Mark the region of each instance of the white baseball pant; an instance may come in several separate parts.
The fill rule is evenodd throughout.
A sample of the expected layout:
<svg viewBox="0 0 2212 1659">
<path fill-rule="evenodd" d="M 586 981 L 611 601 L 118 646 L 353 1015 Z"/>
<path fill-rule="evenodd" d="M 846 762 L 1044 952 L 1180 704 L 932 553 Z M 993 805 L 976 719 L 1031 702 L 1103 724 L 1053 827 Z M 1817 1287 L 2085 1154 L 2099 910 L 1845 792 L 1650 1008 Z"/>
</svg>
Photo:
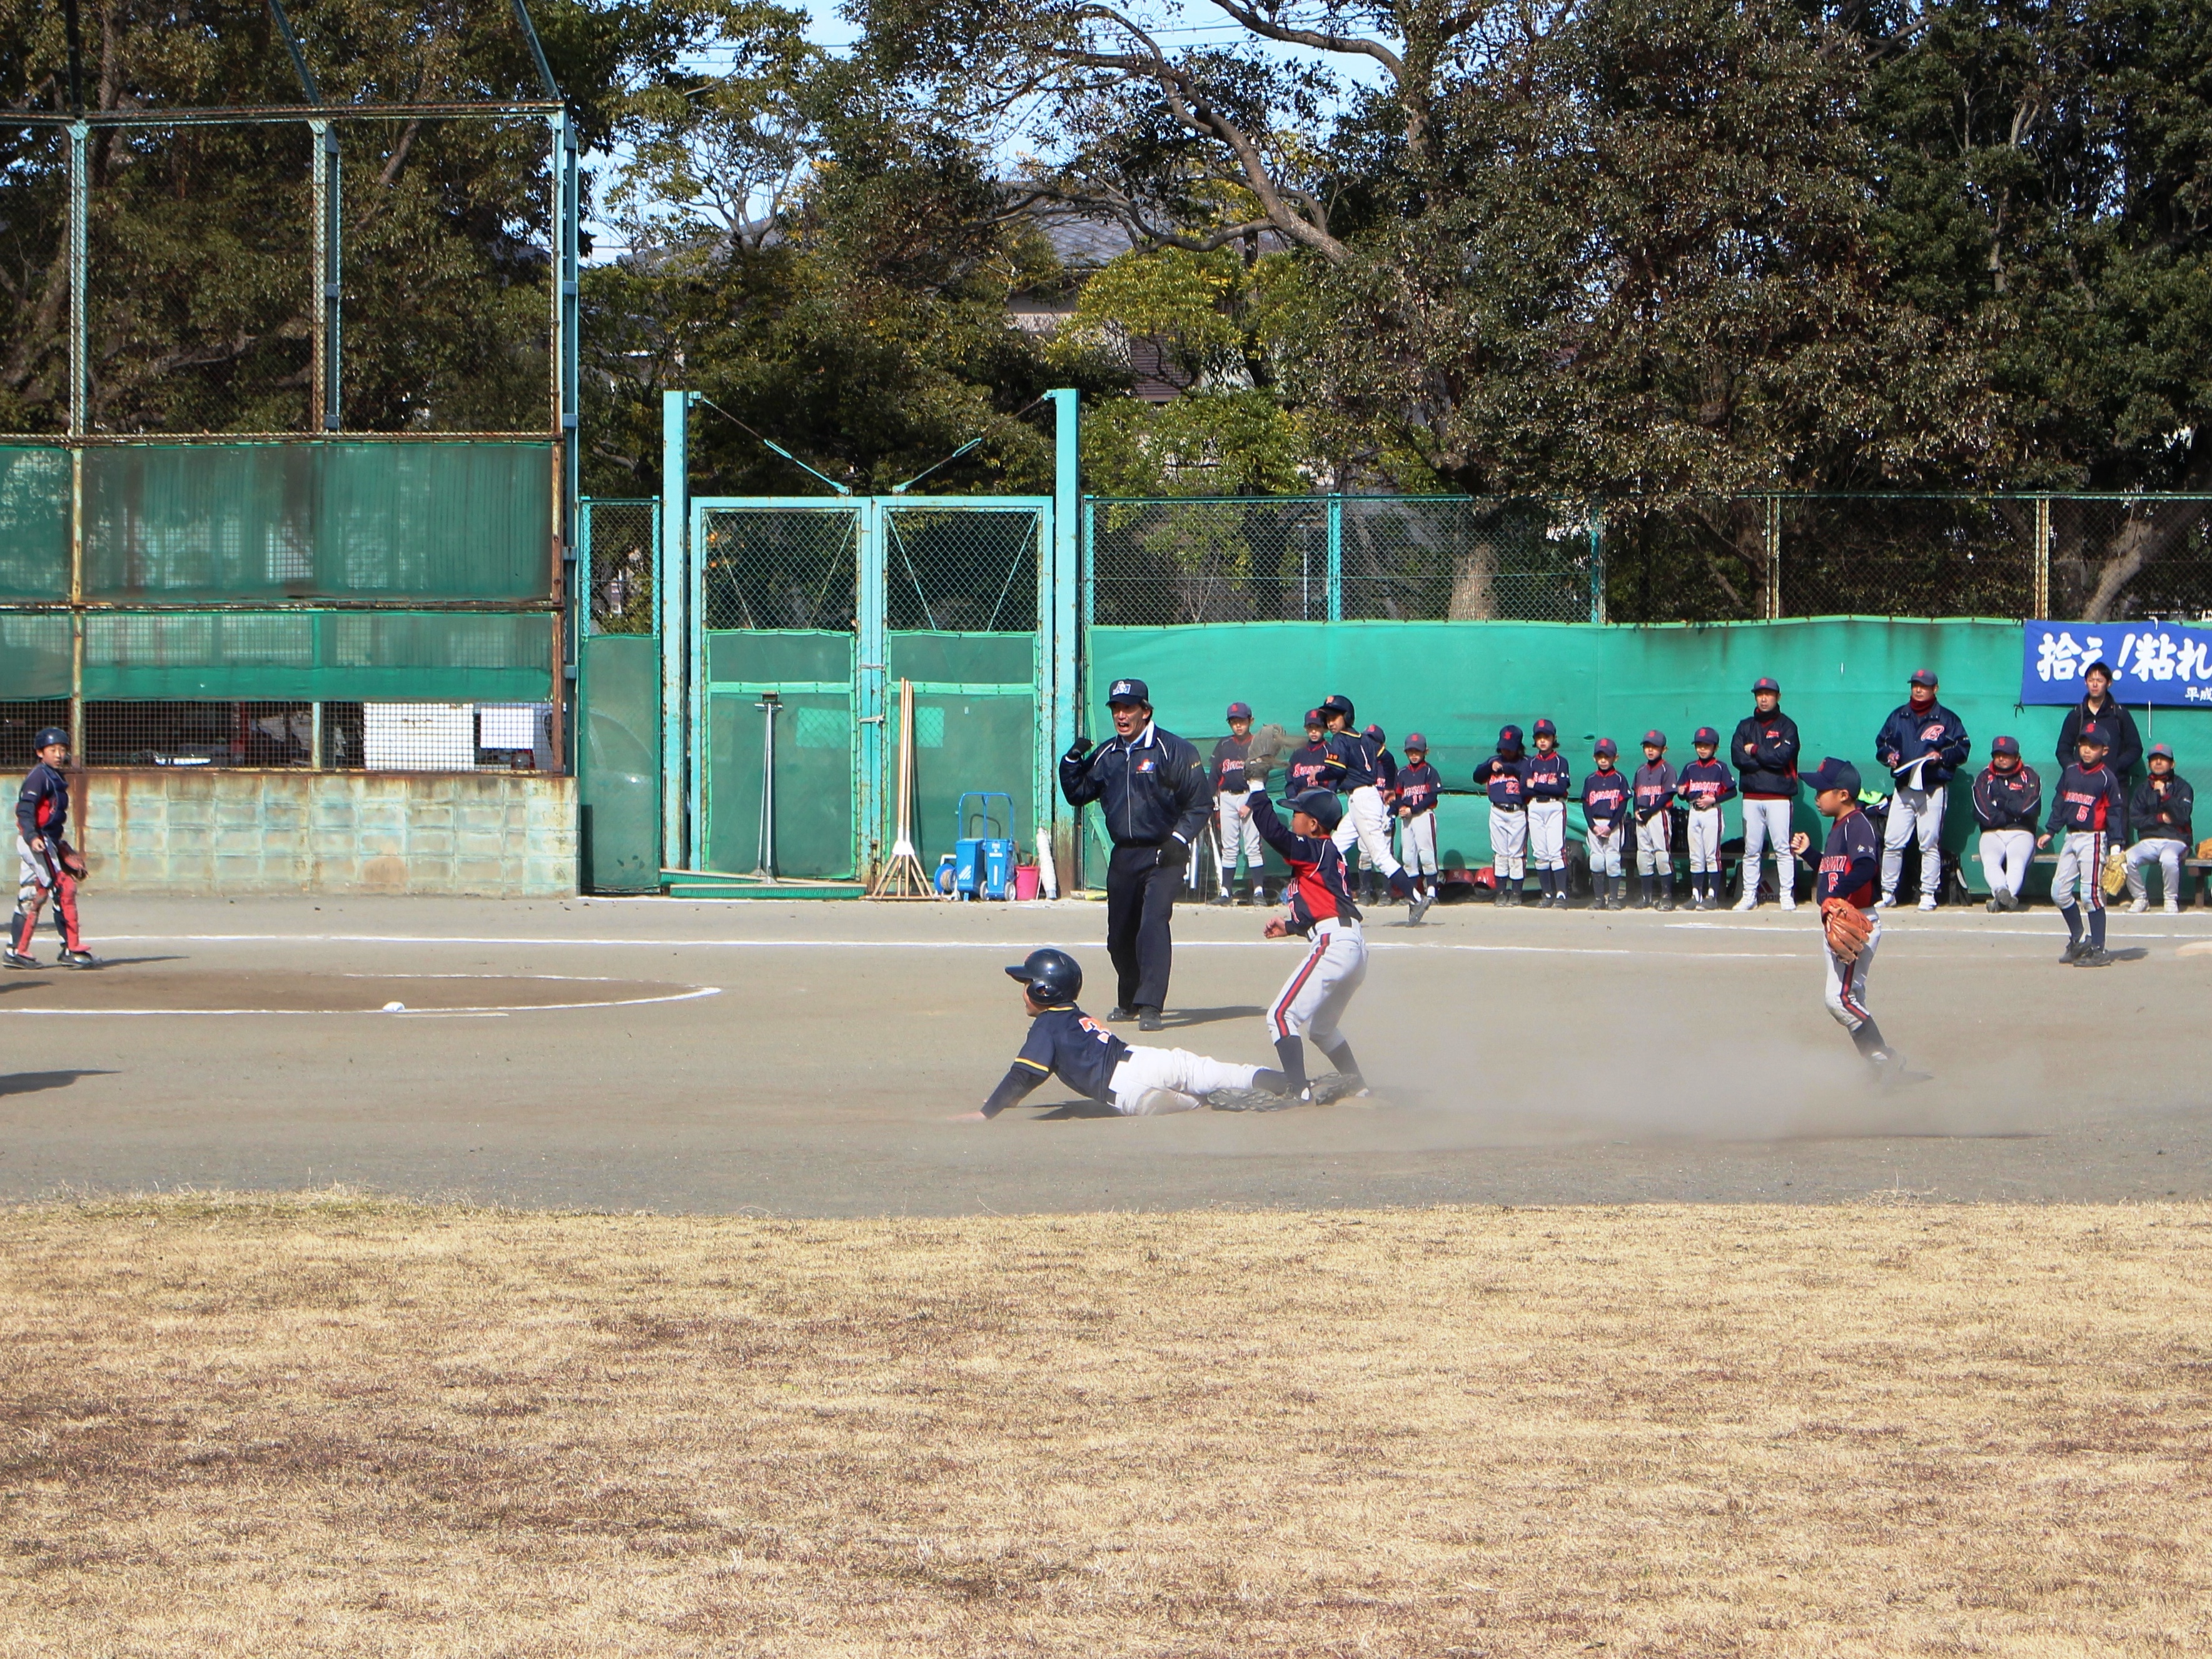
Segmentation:
<svg viewBox="0 0 2212 1659">
<path fill-rule="evenodd" d="M 1741 802 L 1744 837 L 1743 855 L 1740 871 L 1743 896 L 1754 898 L 1758 890 L 1760 858 L 1771 848 L 1777 878 L 1778 895 L 1785 905 L 1793 905 L 1796 861 L 1790 852 L 1792 803 L 1789 799 L 1744 799 Z"/>
<path fill-rule="evenodd" d="M 2177 905 L 2184 887 L 2184 859 L 2188 850 L 2184 842 L 2169 837 L 2150 837 L 2138 842 L 2127 852 L 2127 878 L 2130 897 L 2140 901 L 2148 897 L 2148 885 L 2143 866 L 2154 861 L 2160 865 L 2163 873 L 2163 895 L 2166 904 Z"/>
<path fill-rule="evenodd" d="M 1110 1081 L 1115 1110 L 1121 1115 L 1146 1115 L 1192 1109 L 1179 1103 L 1146 1099 L 1158 1090 L 1196 1098 L 1219 1090 L 1250 1088 L 1260 1067 L 1223 1062 L 1185 1050 L 1134 1046 L 1116 1068 Z"/>
<path fill-rule="evenodd" d="M 1624 844 L 1626 839 L 1625 821 L 1615 820 L 1610 833 L 1600 834 L 1593 830 L 1586 832 L 1585 845 L 1591 874 L 1618 878 L 1622 876 Z"/>
<path fill-rule="evenodd" d="M 1387 878 L 1396 874 L 1402 867 L 1389 848 L 1389 817 L 1376 787 L 1368 785 L 1353 789 L 1346 799 L 1345 814 L 1332 838 L 1340 853 L 1346 853 L 1356 840 L 1362 854 L 1362 867 L 1377 869 Z"/>
<path fill-rule="evenodd" d="M 1341 1014 L 1365 978 L 1368 951 L 1359 924 L 1330 917 L 1315 923 L 1305 957 L 1288 978 L 1269 1009 L 1267 1023 L 1270 1043 L 1291 1036 L 1313 1038 L 1317 1043 L 1327 1044 L 1337 1035 Z"/>
<path fill-rule="evenodd" d="M 1234 872 L 1241 853 L 1249 875 L 1256 878 L 1261 868 L 1265 846 L 1242 793 L 1234 794 L 1224 793 L 1218 798 L 1217 811 L 1218 844 L 1221 878 L 1224 890 Z"/>
<path fill-rule="evenodd" d="M 1826 975 L 1824 1002 L 1832 1016 L 1849 1031 L 1856 1032 L 1872 1017 L 1867 1003 L 1867 982 L 1882 927 L 1879 914 L 1870 914 L 1868 918 L 1874 928 L 1856 961 L 1846 965 L 1826 946 L 1824 935 L 1823 952 Z"/>
<path fill-rule="evenodd" d="M 2106 836 L 2100 830 L 2069 830 L 2065 833 L 2052 883 L 2053 899 L 2061 909 L 2074 908 L 2077 887 L 2081 902 L 2092 912 L 2106 908 L 2101 883 L 2101 872 L 2106 852 Z"/>
<path fill-rule="evenodd" d="M 1401 841 L 1403 866 L 1413 875 L 1436 875 L 1440 870 L 1437 848 L 1436 814 L 1431 809 L 1416 813 L 1401 822 Z"/>
<path fill-rule="evenodd" d="M 1921 883 L 1923 896 L 1935 898 L 1940 890 L 1942 874 L 1940 842 L 1946 793 L 1942 787 L 1919 789 L 1899 787 L 1890 803 L 1885 830 L 1881 884 L 1882 894 L 1894 899 L 1901 872 L 1904 848 L 1917 837 L 1921 850 Z"/>
<path fill-rule="evenodd" d="M 1529 860 L 1539 869 L 1564 869 L 1565 863 L 1564 854 L 1567 806 L 1563 799 L 1531 800 L 1525 810 L 1528 829 Z"/>
<path fill-rule="evenodd" d="M 1718 873 L 1721 867 L 1720 850 L 1722 839 L 1723 817 L 1720 807 L 1693 808 L 1688 812 L 1687 837 L 1690 867 L 1693 873 Z"/>
<path fill-rule="evenodd" d="M 1490 809 L 1489 827 L 1495 873 L 1502 878 L 1522 879 L 1525 875 L 1525 851 L 1528 832 L 1527 815 L 1523 810 L 1501 808 L 1494 805 Z"/>
<path fill-rule="evenodd" d="M 1638 873 L 1646 875 L 1671 871 L 1671 812 L 1662 811 L 1638 821 L 1636 826 L 1637 863 Z"/>
<path fill-rule="evenodd" d="M 2022 890 L 2034 851 L 2034 833 L 2027 829 L 1984 830 L 1979 836 L 1979 854 L 1991 892 L 2003 891 L 2016 898 Z"/>
</svg>

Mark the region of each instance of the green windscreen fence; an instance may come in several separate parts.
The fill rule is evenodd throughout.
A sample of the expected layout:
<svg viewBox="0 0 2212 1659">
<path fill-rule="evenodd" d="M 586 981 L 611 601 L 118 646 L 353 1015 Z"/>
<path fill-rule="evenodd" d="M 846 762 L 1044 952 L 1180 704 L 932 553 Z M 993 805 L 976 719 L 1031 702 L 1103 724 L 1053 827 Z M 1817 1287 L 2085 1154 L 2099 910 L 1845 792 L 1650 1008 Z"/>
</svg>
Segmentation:
<svg viewBox="0 0 2212 1659">
<path fill-rule="evenodd" d="M 855 788 L 858 749 L 852 699 L 854 635 L 840 630 L 714 630 L 707 633 L 706 766 L 702 842 L 708 870 L 742 873 L 754 870 L 759 859 L 767 714 L 761 705 L 765 692 L 776 692 L 775 862 L 780 874 L 832 878 L 850 878 L 856 868 Z"/>
<path fill-rule="evenodd" d="M 894 631 L 889 636 L 888 751 L 894 768 L 900 731 L 898 684 L 902 678 L 914 682 L 915 711 L 914 831 L 925 868 L 932 872 L 961 834 L 960 796 L 969 792 L 994 792 L 1011 797 L 1011 803 L 992 802 L 994 821 L 1025 848 L 1033 848 L 1035 834 L 1033 784 L 1037 738 L 1034 635 Z"/>
<path fill-rule="evenodd" d="M 66 601 L 70 591 L 72 468 L 69 453 L 57 447 L 0 447 L 0 601 Z"/>
<path fill-rule="evenodd" d="M 85 598 L 110 602 L 337 599 L 514 600 L 544 599 L 551 590 L 552 448 L 546 444 L 467 441 L 450 443 L 157 444 L 90 447 L 85 453 Z M 65 511 L 60 580 L 66 594 L 68 558 Z"/>
<path fill-rule="evenodd" d="M 655 635 L 593 635 L 581 643 L 579 679 L 579 795 L 582 817 L 580 827 L 585 867 L 580 873 L 586 891 L 653 891 L 659 886 L 660 863 L 660 639 Z"/>
<path fill-rule="evenodd" d="M 1210 750 L 1230 701 L 1250 702 L 1259 720 L 1295 730 L 1304 711 L 1335 691 L 1353 698 L 1360 723 L 1381 724 L 1395 753 L 1408 730 L 1424 733 L 1447 790 L 1470 789 L 1473 766 L 1494 749 L 1499 726 L 1552 718 L 1578 781 L 1589 767 L 1593 740 L 1610 735 L 1632 769 L 1645 731 L 1662 730 L 1677 767 L 1690 757 L 1696 727 L 1712 726 L 1725 739 L 1752 708 L 1751 684 L 1765 675 L 1781 683 L 1783 708 L 1799 724 L 1808 765 L 1830 754 L 1854 762 L 1872 787 L 1887 776 L 1874 758 L 1874 737 L 1890 712 L 1904 701 L 1911 672 L 1925 665 L 1940 676 L 1942 700 L 1966 722 L 1978 770 L 1995 735 L 2013 734 L 2050 787 L 2063 708 L 2018 707 L 2022 634 L 2017 622 L 1815 618 L 1761 623 L 1632 627 L 1504 623 L 1262 623 L 1093 629 L 1088 643 L 1086 713 L 1094 735 L 1105 724 L 1099 695 L 1112 678 L 1131 675 L 1148 681 L 1159 721 Z M 1480 865 L 1489 860 L 1486 802 L 1464 794 L 1448 797 L 1437 827 L 1446 862 Z M 2137 714 L 2146 739 L 2172 742 L 2185 757 L 2212 743 L 2212 710 L 2164 709 Z M 1966 849 L 1976 832 L 1969 795 L 1972 774 L 1954 781 L 1943 830 L 1947 849 Z M 1809 800 L 1799 801 L 1796 828 L 1819 830 Z M 1741 835 L 1738 809 L 1726 808 L 1725 836 Z M 1970 884 L 1980 884 L 1980 867 L 1970 854 L 1960 862 Z M 1578 808 L 1570 820 L 1575 837 L 1583 832 Z"/>
</svg>

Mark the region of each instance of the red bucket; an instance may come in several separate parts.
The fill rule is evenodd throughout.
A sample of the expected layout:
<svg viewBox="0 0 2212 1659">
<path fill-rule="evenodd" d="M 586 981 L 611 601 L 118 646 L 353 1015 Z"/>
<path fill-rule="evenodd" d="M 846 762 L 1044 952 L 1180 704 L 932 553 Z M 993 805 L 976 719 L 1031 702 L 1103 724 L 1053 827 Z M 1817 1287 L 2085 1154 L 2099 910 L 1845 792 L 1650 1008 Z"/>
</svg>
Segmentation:
<svg viewBox="0 0 2212 1659">
<path fill-rule="evenodd" d="M 1037 899 L 1040 885 L 1041 867 L 1033 864 L 1018 866 L 1013 872 L 1013 897 L 1018 902 L 1030 902 Z"/>
</svg>

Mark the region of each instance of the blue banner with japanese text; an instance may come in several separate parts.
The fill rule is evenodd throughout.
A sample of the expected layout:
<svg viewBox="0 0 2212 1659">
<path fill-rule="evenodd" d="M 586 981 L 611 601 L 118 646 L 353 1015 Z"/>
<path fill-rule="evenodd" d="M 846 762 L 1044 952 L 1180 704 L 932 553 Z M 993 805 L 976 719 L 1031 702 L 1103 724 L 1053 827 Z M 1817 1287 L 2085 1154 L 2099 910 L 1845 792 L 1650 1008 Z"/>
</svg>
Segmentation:
<svg viewBox="0 0 2212 1659">
<path fill-rule="evenodd" d="M 2127 705 L 2212 706 L 2212 630 L 2157 623 L 2096 623 L 2031 622 L 2025 624 L 2021 702 L 2032 705 L 2069 704 L 2086 695 L 2081 677 L 2090 665 L 2102 660 L 2113 671 L 2112 696 Z"/>
</svg>

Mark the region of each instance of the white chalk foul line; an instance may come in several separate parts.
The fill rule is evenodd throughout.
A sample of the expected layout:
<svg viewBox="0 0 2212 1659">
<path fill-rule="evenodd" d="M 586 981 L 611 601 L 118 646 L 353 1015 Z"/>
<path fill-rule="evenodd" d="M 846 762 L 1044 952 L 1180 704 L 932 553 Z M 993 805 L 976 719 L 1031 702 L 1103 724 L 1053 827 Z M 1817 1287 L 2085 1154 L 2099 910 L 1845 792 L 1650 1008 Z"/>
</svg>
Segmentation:
<svg viewBox="0 0 2212 1659">
<path fill-rule="evenodd" d="M 613 1000 L 417 1010 L 399 1009 L 155 1008 L 67 1008 L 0 1007 L 0 1016 L 23 1018 L 61 1017 L 69 1018 L 147 1017 L 222 1018 L 259 1016 L 291 1017 L 368 1016 L 397 1018 L 429 1017 L 503 1017 L 515 1013 L 612 1008 L 684 1001 L 720 994 L 721 987 L 700 987 L 673 994 Z"/>
</svg>

